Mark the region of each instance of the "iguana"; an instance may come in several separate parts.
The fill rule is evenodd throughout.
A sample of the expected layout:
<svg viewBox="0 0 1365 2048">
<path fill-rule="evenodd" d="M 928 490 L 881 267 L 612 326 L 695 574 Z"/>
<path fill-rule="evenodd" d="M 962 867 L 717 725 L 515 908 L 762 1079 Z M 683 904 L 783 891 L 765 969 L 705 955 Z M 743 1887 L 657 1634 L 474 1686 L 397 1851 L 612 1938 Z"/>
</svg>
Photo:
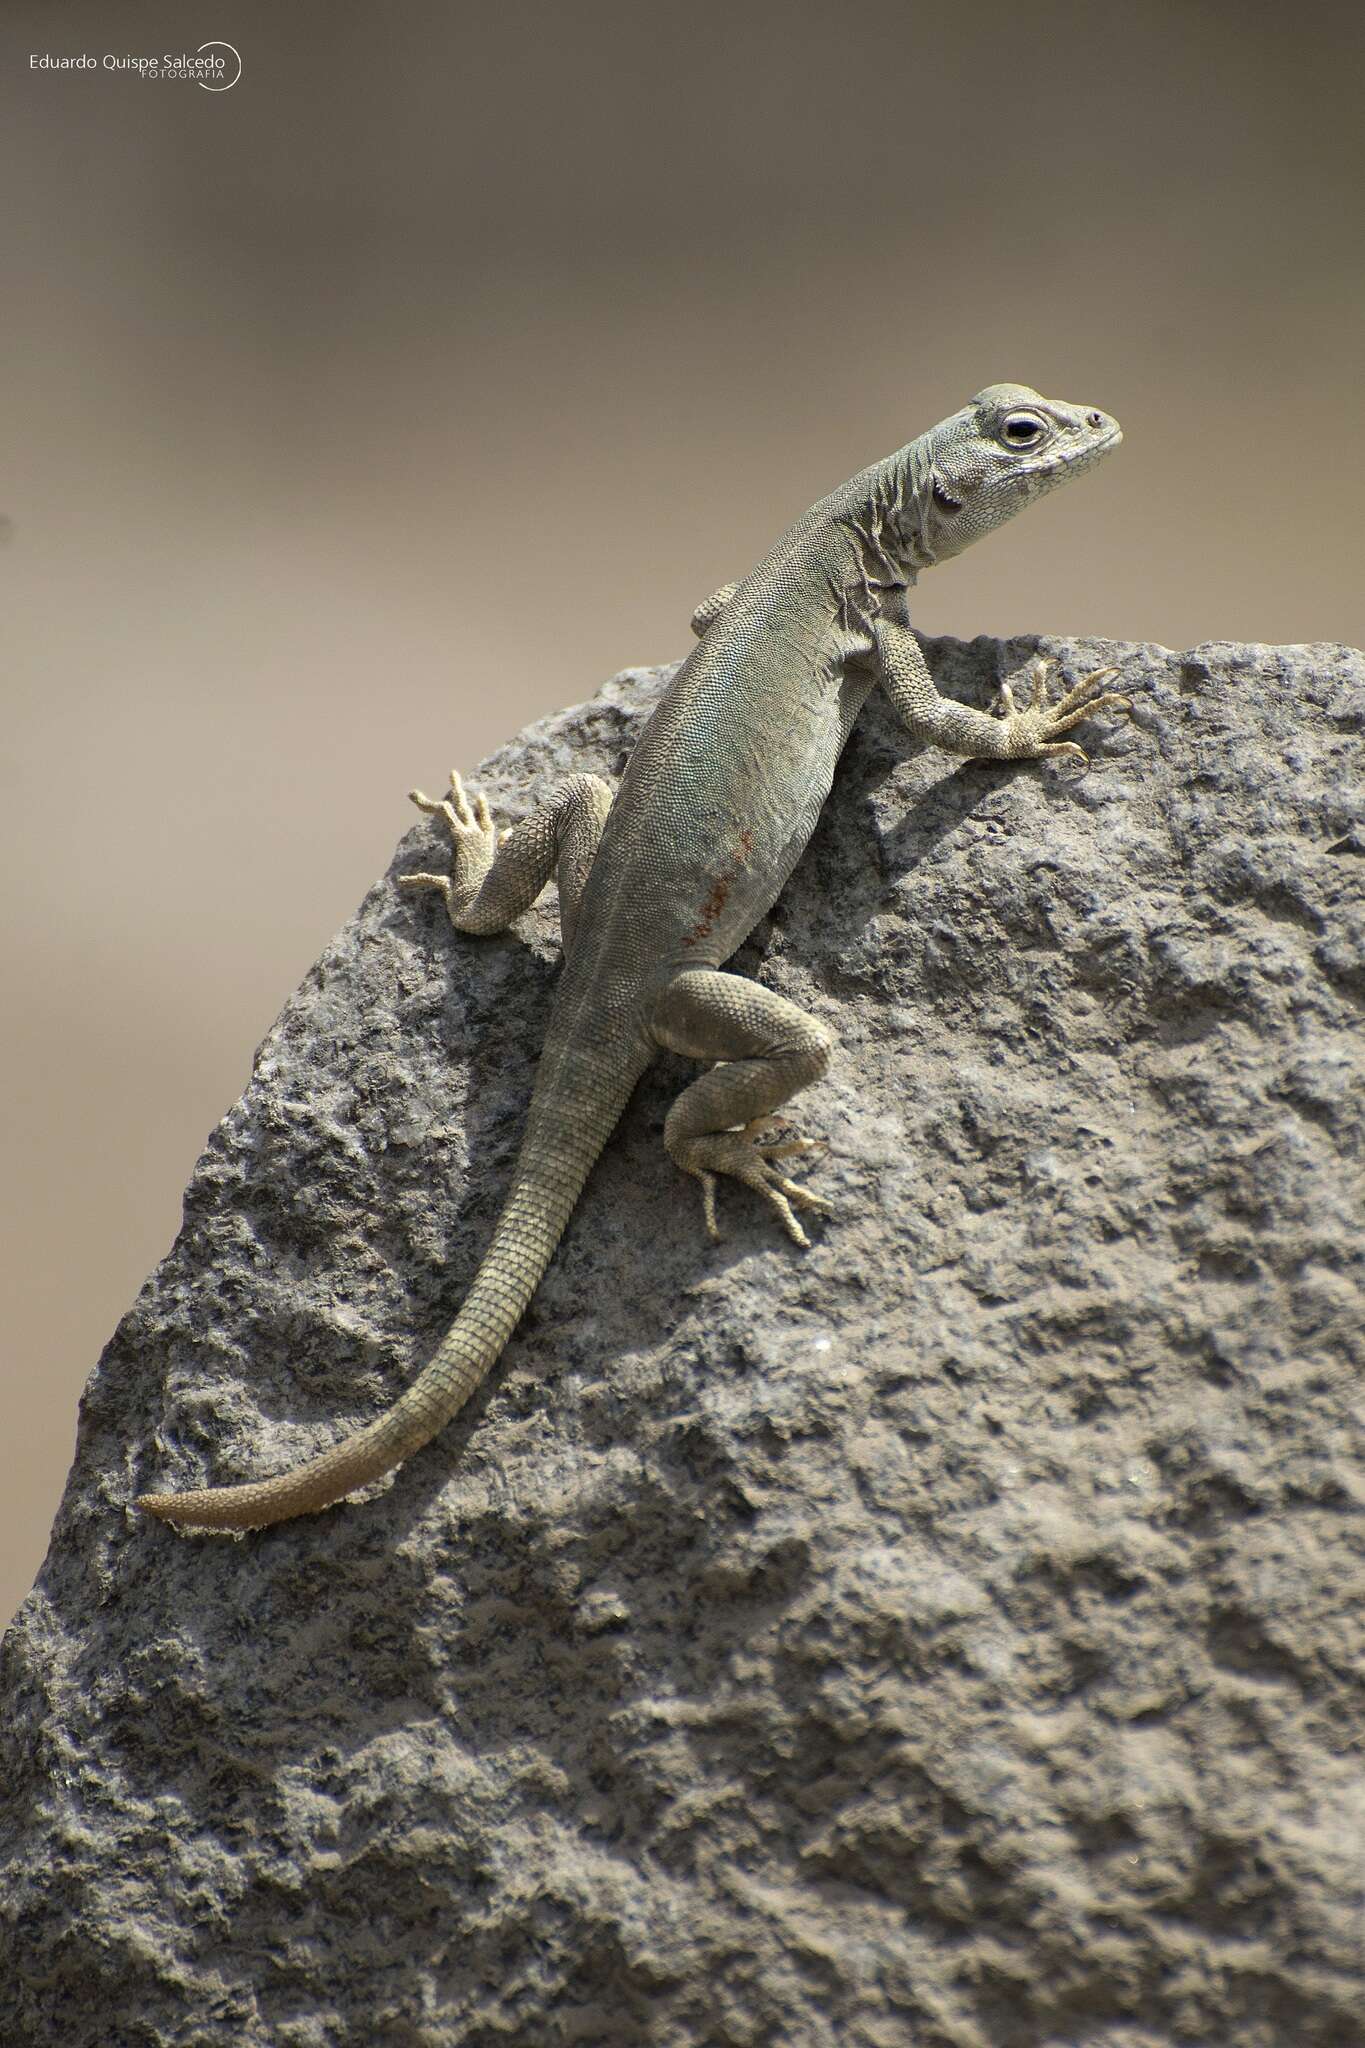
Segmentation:
<svg viewBox="0 0 1365 2048">
<path fill-rule="evenodd" d="M 693 616 L 698 640 L 644 729 L 616 793 L 596 775 L 576 775 L 511 833 L 499 832 L 481 795 L 467 795 L 456 772 L 443 801 L 412 791 L 413 802 L 443 819 L 452 843 L 452 872 L 402 875 L 403 887 L 438 891 L 457 930 L 481 935 L 503 931 L 556 875 L 565 958 L 510 1191 L 464 1304 L 432 1358 L 408 1389 L 377 1419 L 290 1473 L 224 1488 L 141 1496 L 138 1505 L 159 1518 L 204 1528 L 253 1528 L 328 1506 L 399 1464 L 455 1416 L 499 1356 L 549 1263 L 588 1175 L 642 1074 L 661 1047 L 712 1065 L 675 1100 L 663 1132 L 670 1158 L 701 1183 L 706 1227 L 716 1235 L 715 1177 L 731 1176 L 766 1198 L 797 1245 L 808 1242 L 796 1212 L 826 1206 L 776 1163 L 803 1144 L 773 1136 L 772 1113 L 825 1071 L 834 1043 L 828 1030 L 778 993 L 719 969 L 775 901 L 812 834 L 851 729 L 871 689 L 879 683 L 912 738 L 989 761 L 1084 752 L 1062 736 L 1098 709 L 1128 712 L 1129 700 L 1101 689 L 1118 671 L 1099 669 L 1050 702 L 1047 664 L 1036 660 L 1001 686 L 998 715 L 940 697 L 911 626 L 906 593 L 924 567 L 956 554 L 1047 490 L 1089 468 L 1121 441 L 1118 423 L 1099 410 L 1046 399 L 1025 385 L 999 384 L 813 505 L 744 581 L 720 589 Z"/>
</svg>

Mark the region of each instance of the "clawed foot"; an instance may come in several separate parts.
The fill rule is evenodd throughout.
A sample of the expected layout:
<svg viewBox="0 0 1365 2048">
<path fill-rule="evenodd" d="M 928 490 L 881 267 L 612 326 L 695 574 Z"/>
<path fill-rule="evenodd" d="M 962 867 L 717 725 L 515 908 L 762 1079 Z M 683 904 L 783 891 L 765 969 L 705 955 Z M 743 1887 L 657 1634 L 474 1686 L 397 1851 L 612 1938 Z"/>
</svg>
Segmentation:
<svg viewBox="0 0 1365 2048">
<path fill-rule="evenodd" d="M 824 1149 L 818 1142 L 795 1137 L 764 1143 L 758 1142 L 761 1134 L 772 1127 L 774 1119 L 761 1117 L 740 1130 L 713 1133 L 685 1141 L 675 1152 L 679 1164 L 701 1182 L 705 1223 L 712 1240 L 719 1241 L 721 1234 L 717 1221 L 715 1192 L 717 1175 L 724 1174 L 737 1179 L 761 1194 L 776 1210 L 790 1238 L 806 1249 L 810 1244 L 792 1206 L 828 1214 L 832 1205 L 777 1170 L 771 1162 L 802 1152 Z"/>
<path fill-rule="evenodd" d="M 453 917 L 456 909 L 474 895 L 491 864 L 499 843 L 510 835 L 508 830 L 500 831 L 493 822 L 486 799 L 479 793 L 468 796 L 457 770 L 450 770 L 450 797 L 435 800 L 416 788 L 409 793 L 411 801 L 422 811 L 443 817 L 452 839 L 455 871 L 450 876 L 427 873 L 406 874 L 398 878 L 400 888 L 432 888 L 441 893 Z"/>
<path fill-rule="evenodd" d="M 1100 691 L 1100 686 L 1121 672 L 1115 667 L 1100 668 L 1080 680 L 1055 703 L 1048 699 L 1049 674 L 1058 665 L 1038 655 L 1013 678 L 1000 684 L 999 710 L 1008 728 L 1008 754 L 1020 757 L 1060 754 L 1072 756 L 1087 768 L 1090 759 L 1078 745 L 1059 736 L 1100 710 L 1110 709 L 1125 715 L 1132 711 L 1131 699 L 1119 694 Z M 1029 698 L 1023 707 L 1017 705 L 1012 685 L 1028 678 Z"/>
</svg>

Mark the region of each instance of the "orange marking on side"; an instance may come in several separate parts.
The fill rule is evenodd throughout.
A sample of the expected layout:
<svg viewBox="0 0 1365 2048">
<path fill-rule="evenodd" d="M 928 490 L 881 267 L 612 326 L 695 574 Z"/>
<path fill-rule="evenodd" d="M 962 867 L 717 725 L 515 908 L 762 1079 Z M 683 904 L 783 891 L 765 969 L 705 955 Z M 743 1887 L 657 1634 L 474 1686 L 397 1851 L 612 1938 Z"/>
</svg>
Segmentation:
<svg viewBox="0 0 1365 2048">
<path fill-rule="evenodd" d="M 725 906 L 734 883 L 742 871 L 753 848 L 753 832 L 746 828 L 739 835 L 738 850 L 727 868 L 714 881 L 702 905 L 699 920 L 682 939 L 683 946 L 691 946 L 699 943 L 709 935 Z"/>
</svg>

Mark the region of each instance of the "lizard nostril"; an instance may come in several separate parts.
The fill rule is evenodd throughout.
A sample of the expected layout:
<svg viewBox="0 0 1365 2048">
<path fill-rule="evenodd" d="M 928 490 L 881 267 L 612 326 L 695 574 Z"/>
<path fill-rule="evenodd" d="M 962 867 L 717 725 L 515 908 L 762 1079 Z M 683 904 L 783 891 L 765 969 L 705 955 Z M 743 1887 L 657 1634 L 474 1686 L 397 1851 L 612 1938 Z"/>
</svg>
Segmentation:
<svg viewBox="0 0 1365 2048">
<path fill-rule="evenodd" d="M 1103 416 L 1098 410 L 1091 410 L 1087 416 L 1088 424 L 1093 427 L 1097 428 L 1103 424 Z"/>
</svg>

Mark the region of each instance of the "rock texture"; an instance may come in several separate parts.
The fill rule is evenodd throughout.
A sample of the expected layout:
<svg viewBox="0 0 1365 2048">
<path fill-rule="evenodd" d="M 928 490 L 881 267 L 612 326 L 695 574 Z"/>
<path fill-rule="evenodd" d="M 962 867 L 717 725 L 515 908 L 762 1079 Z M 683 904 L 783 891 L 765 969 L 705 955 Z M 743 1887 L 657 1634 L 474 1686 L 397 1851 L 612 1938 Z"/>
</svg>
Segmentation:
<svg viewBox="0 0 1365 2048">
<path fill-rule="evenodd" d="M 137 1490 L 277 1470 L 386 1402 L 425 1357 L 464 1288 L 506 1181 L 555 971 L 551 910 L 493 942 L 455 936 L 435 904 L 378 884 L 290 1002 L 193 1176 L 180 1238 L 121 1324 L 86 1392 L 76 1464 L 44 1572 L 7 1640 L 3 1700 L 0 2038 L 11 2048 L 774 2044 L 774 2048 L 1344 2048 L 1365 2038 L 1365 1787 L 1361 1767 L 1362 1480 L 1350 1446 L 1362 1347 L 1360 1006 L 1365 993 L 1364 659 L 1339 647 L 1162 649 L 1045 640 L 1070 675 L 1112 658 L 1134 688 L 1136 720 L 1090 730 L 1094 768 L 964 766 L 907 749 L 874 699 L 805 864 L 739 962 L 830 1022 L 843 1053 L 793 1117 L 831 1147 L 811 1172 L 838 1209 L 804 1257 L 740 1189 L 721 1190 L 727 1241 L 713 1250 L 659 1139 L 683 1066 L 662 1062 L 641 1089 L 520 1332 L 474 1408 L 371 1500 L 246 1539 L 184 1539 L 127 1511 Z M 531 729 L 480 772 L 506 819 L 572 767 L 616 773 L 666 674 L 648 670 Z M 928 643 L 942 685 L 977 702 L 1036 642 Z M 394 868 L 429 865 L 434 827 L 421 823 Z"/>
</svg>

